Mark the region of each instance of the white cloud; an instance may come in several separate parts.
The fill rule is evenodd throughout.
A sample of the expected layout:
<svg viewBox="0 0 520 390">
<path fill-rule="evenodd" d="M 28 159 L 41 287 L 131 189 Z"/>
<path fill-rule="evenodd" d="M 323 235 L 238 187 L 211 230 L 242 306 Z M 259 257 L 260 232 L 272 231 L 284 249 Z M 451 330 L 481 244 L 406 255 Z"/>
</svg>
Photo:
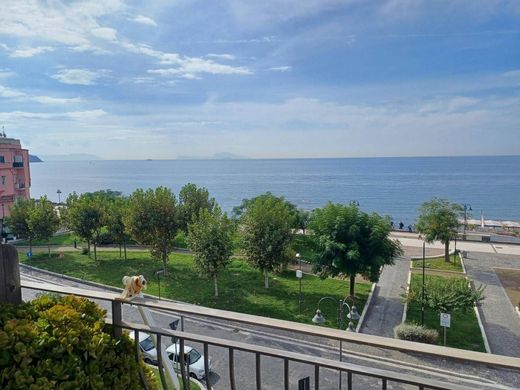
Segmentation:
<svg viewBox="0 0 520 390">
<path fill-rule="evenodd" d="M 91 34 L 96 37 L 109 41 L 116 41 L 117 39 L 117 32 L 115 29 L 106 27 L 101 27 L 91 30 Z"/>
<path fill-rule="evenodd" d="M 101 73 L 83 69 L 65 69 L 60 71 L 56 74 L 51 77 L 61 82 L 66 84 L 85 85 L 91 85 L 95 84 L 95 81 L 102 76 Z"/>
<path fill-rule="evenodd" d="M 207 54 L 207 57 L 219 59 L 226 60 L 234 60 L 237 58 L 233 55 L 229 54 L 220 54 L 211 53 Z"/>
<path fill-rule="evenodd" d="M 291 66 L 278 66 L 276 67 L 272 67 L 267 70 L 273 71 L 286 72 L 293 70 Z"/>
<path fill-rule="evenodd" d="M 11 89 L 7 87 L 0 85 L 0 97 L 7 98 L 15 98 L 24 97 L 25 95 L 25 93 Z"/>
<path fill-rule="evenodd" d="M 33 96 L 35 97 L 31 97 L 31 100 L 38 102 L 42 104 L 47 104 L 51 105 L 56 104 L 62 104 L 79 103 L 83 100 L 82 99 L 78 97 L 72 98 L 59 98 L 47 96 Z"/>
<path fill-rule="evenodd" d="M 156 22 L 152 18 L 142 15 L 138 15 L 133 18 L 130 18 L 127 20 L 132 21 L 140 24 L 156 27 L 158 26 Z"/>
<path fill-rule="evenodd" d="M 47 52 L 50 52 L 54 50 L 54 48 L 47 46 L 41 46 L 37 47 L 24 49 L 19 49 L 15 50 L 10 53 L 10 57 L 21 58 L 26 58 L 33 57 L 33 56 Z"/>
</svg>

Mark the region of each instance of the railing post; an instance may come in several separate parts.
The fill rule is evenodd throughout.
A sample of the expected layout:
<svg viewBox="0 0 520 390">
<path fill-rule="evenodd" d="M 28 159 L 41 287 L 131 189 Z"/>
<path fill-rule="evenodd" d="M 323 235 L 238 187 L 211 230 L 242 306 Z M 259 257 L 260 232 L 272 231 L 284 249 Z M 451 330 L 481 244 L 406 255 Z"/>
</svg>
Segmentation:
<svg viewBox="0 0 520 390">
<path fill-rule="evenodd" d="M 122 302 L 117 300 L 112 300 L 112 314 L 113 332 L 114 338 L 118 339 L 122 337 L 122 328 L 117 325 L 120 324 L 122 320 Z"/>
<path fill-rule="evenodd" d="M 15 247 L 10 245 L 0 244 L 0 301 L 16 304 L 22 303 L 19 266 L 18 261 L 18 253 Z"/>
</svg>

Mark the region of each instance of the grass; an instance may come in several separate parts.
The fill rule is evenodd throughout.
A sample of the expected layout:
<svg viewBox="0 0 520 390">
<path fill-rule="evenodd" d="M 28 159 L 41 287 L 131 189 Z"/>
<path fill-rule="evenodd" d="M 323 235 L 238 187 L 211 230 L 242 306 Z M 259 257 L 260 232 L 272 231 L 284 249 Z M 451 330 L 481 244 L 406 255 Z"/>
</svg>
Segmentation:
<svg viewBox="0 0 520 390">
<path fill-rule="evenodd" d="M 294 271 L 270 275 L 270 288 L 265 290 L 263 283 L 263 275 L 244 261 L 239 259 L 232 260 L 229 266 L 219 277 L 219 297 L 214 297 L 213 281 L 200 276 L 194 269 L 192 254 L 174 253 L 170 257 L 167 269 L 168 277 L 161 276 L 161 296 L 173 299 L 209 307 L 310 324 L 320 297 L 331 296 L 340 299 L 347 295 L 349 290 L 349 281 L 329 278 L 322 280 L 316 276 L 305 275 L 302 281 L 302 312 L 300 315 L 298 306 L 299 284 Z M 153 273 L 162 268 L 162 264 L 150 258 L 149 252 L 129 252 L 127 261 L 120 259 L 117 251 L 109 252 L 99 252 L 99 258 L 97 262 L 78 252 L 65 252 L 60 260 L 55 253 L 50 259 L 45 253 L 35 254 L 30 260 L 23 254 L 19 255 L 20 262 L 40 268 L 113 286 L 122 287 L 121 279 L 125 275 L 144 275 L 148 282 L 147 294 L 158 295 L 158 282 Z M 370 283 L 356 283 L 356 306 L 361 314 L 371 287 Z M 328 319 L 324 326 L 335 327 L 337 305 L 325 300 L 321 307 L 324 316 Z"/>
<path fill-rule="evenodd" d="M 446 339 L 446 345 L 450 347 L 482 352 L 485 352 L 484 342 L 482 336 L 476 315 L 473 309 L 465 313 L 459 312 L 452 313 L 451 318 L 451 327 L 447 328 Z M 425 326 L 439 331 L 439 337 L 438 344 L 443 346 L 443 338 L 442 327 L 440 327 L 440 313 L 427 308 L 425 311 Z M 421 324 L 421 306 L 419 302 L 415 301 L 408 304 L 407 317 L 406 323 Z M 412 275 L 411 284 L 420 284 L 422 275 Z M 429 275 L 425 278 L 440 278 L 440 276 L 431 276 Z"/>
<path fill-rule="evenodd" d="M 452 254 L 450 257 L 450 262 L 446 262 L 443 256 L 433 258 L 425 259 L 425 268 L 440 270 L 445 270 L 452 271 L 463 272 L 462 265 L 459 256 Z M 413 263 L 413 268 L 422 268 L 422 259 L 417 260 L 413 260 L 412 265 Z"/>
</svg>

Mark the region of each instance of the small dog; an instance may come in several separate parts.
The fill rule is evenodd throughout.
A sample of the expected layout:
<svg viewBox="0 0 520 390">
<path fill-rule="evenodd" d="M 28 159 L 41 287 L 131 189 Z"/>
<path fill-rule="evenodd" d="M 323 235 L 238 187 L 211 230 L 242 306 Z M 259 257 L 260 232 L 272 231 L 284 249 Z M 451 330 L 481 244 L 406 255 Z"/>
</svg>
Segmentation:
<svg viewBox="0 0 520 390">
<path fill-rule="evenodd" d="M 142 296 L 142 290 L 146 289 L 147 282 L 143 275 L 137 276 L 124 276 L 122 280 L 123 284 L 125 288 L 121 296 L 122 298 L 127 299 L 131 299 L 137 296 Z"/>
</svg>

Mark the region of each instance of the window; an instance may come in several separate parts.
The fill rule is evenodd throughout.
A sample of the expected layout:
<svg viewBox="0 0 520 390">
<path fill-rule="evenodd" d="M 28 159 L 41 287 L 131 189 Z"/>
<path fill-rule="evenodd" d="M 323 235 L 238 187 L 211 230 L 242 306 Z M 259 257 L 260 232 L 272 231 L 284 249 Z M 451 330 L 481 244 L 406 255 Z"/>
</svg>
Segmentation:
<svg viewBox="0 0 520 390">
<path fill-rule="evenodd" d="M 6 180 L 6 176 L 1 176 L 1 184 L 4 185 L 5 185 Z"/>
<path fill-rule="evenodd" d="M 0 163 L 5 163 L 5 157 L 2 155 L 0 155 Z"/>
</svg>

